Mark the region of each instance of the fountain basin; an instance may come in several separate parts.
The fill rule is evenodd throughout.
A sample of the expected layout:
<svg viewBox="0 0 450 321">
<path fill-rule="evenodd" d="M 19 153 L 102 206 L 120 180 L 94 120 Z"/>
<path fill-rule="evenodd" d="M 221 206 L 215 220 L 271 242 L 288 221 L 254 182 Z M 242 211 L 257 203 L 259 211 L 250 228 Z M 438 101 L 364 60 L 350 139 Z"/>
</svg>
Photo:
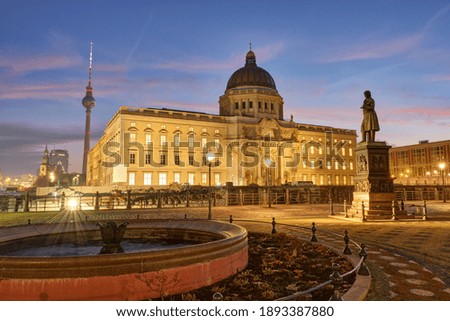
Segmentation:
<svg viewBox="0 0 450 321">
<path fill-rule="evenodd" d="M 150 221 L 131 223 L 127 228 L 126 237 L 153 237 L 184 240 L 203 243 L 168 249 L 131 253 L 110 254 L 94 256 L 42 257 L 14 257 L 0 253 L 0 300 L 138 300 L 152 298 L 185 292 L 215 283 L 245 268 L 248 261 L 247 232 L 240 226 L 216 221 L 194 220 L 174 220 L 170 221 Z M 63 227 L 59 224 L 33 225 L 11 229 L 0 238 L 2 246 L 44 235 L 49 238 L 68 233 L 80 238 L 96 234 L 101 237 L 94 223 L 85 222 L 68 224 Z"/>
</svg>

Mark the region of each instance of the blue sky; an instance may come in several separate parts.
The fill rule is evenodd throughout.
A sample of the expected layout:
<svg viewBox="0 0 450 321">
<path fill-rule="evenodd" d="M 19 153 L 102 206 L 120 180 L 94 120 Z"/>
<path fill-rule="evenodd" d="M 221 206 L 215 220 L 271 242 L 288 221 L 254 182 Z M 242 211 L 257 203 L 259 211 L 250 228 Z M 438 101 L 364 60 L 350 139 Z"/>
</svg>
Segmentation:
<svg viewBox="0 0 450 321">
<path fill-rule="evenodd" d="M 259 66 L 270 72 L 285 103 L 284 114 L 287 119 L 293 114 L 295 122 L 326 125 L 359 130 L 364 89 L 371 89 L 382 130 L 376 137 L 396 146 L 412 144 L 424 139 L 432 141 L 450 139 L 450 3 L 446 1 L 319 1 L 55 1 L 17 1 L 1 2 L 0 15 L 0 168 L 7 176 L 37 171 L 46 142 L 52 148 L 68 148 L 70 155 L 70 171 L 81 171 L 81 165 L 85 112 L 81 104 L 88 76 L 90 40 L 94 43 L 93 87 L 97 104 L 92 113 L 92 146 L 96 143 L 107 123 L 121 105 L 145 107 L 166 107 L 214 113 L 218 113 L 218 99 L 224 92 L 228 79 L 235 70 L 242 67 L 251 41 Z"/>
</svg>

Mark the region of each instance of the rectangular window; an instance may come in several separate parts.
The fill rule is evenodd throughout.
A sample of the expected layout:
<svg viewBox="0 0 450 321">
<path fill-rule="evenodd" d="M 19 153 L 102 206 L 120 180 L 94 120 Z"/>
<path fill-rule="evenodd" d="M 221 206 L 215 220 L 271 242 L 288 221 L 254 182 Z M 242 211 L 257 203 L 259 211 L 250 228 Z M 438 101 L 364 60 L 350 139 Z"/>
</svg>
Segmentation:
<svg viewBox="0 0 450 321">
<path fill-rule="evenodd" d="M 221 185 L 220 173 L 215 173 L 214 176 L 214 181 L 215 185 Z"/>
<path fill-rule="evenodd" d="M 324 175 L 322 174 L 320 175 L 319 176 L 319 183 L 320 185 L 324 185 Z"/>
<path fill-rule="evenodd" d="M 194 135 L 189 135 L 188 138 L 188 146 L 189 148 L 193 148 L 194 146 Z"/>
<path fill-rule="evenodd" d="M 207 160 L 207 159 L 206 155 L 203 155 L 202 158 L 202 165 L 208 165 Z"/>
<path fill-rule="evenodd" d="M 350 170 L 353 170 L 353 162 L 350 162 L 349 165 Z"/>
<path fill-rule="evenodd" d="M 165 154 L 161 154 L 160 157 L 160 164 L 163 165 L 167 165 L 167 158 Z"/>
<path fill-rule="evenodd" d="M 266 101 L 264 104 L 264 109 L 267 110 L 268 105 Z"/>
<path fill-rule="evenodd" d="M 129 164 L 135 164 L 136 162 L 136 155 L 133 151 L 133 153 L 130 153 L 129 156 Z"/>
<path fill-rule="evenodd" d="M 188 173 L 188 182 L 190 185 L 194 185 L 195 183 L 195 173 Z"/>
<path fill-rule="evenodd" d="M 174 147 L 180 147 L 180 136 L 179 134 L 175 134 L 174 137 Z"/>
<path fill-rule="evenodd" d="M 208 174 L 206 173 L 202 173 L 201 176 L 201 183 L 204 185 L 208 183 L 207 178 Z"/>
<path fill-rule="evenodd" d="M 152 185 L 152 173 L 144 173 L 144 185 Z"/>
<path fill-rule="evenodd" d="M 215 148 L 218 149 L 219 149 L 220 145 L 220 139 L 219 138 L 215 138 L 214 140 Z"/>
<path fill-rule="evenodd" d="M 194 156 L 193 155 L 189 155 L 189 165 L 192 166 L 194 165 Z"/>
<path fill-rule="evenodd" d="M 342 147 L 341 151 L 341 155 L 344 156 L 345 156 L 346 152 L 345 147 Z"/>
<path fill-rule="evenodd" d="M 163 146 L 167 145 L 167 136 L 165 135 L 161 135 L 160 138 L 160 145 Z"/>
<path fill-rule="evenodd" d="M 237 102 L 235 102 L 235 109 L 239 109 L 239 103 Z"/>
<path fill-rule="evenodd" d="M 175 155 L 174 157 L 174 161 L 175 165 L 180 165 L 180 156 L 179 155 Z"/>
<path fill-rule="evenodd" d="M 315 186 L 316 183 L 316 176 L 317 175 L 313 174 L 311 176 L 311 180 Z"/>
<path fill-rule="evenodd" d="M 343 175 L 342 179 L 343 177 L 343 185 L 347 185 L 347 176 Z"/>
<path fill-rule="evenodd" d="M 262 108 L 262 104 L 261 101 L 258 101 L 258 109 L 261 109 Z"/>
<path fill-rule="evenodd" d="M 338 170 L 339 168 L 339 164 L 336 160 L 335 162 L 335 169 Z"/>
<path fill-rule="evenodd" d="M 145 142 L 147 145 L 151 143 L 152 141 L 152 135 L 150 134 L 146 134 L 145 137 Z"/>
<path fill-rule="evenodd" d="M 271 103 L 271 108 L 272 112 L 274 109 L 274 105 L 275 104 Z"/>
<path fill-rule="evenodd" d="M 251 101 L 249 101 L 249 107 L 250 109 L 253 108 L 253 102 Z"/>
<path fill-rule="evenodd" d="M 130 133 L 129 136 L 129 141 L 132 142 L 136 142 L 136 133 Z"/>
<path fill-rule="evenodd" d="M 159 173 L 159 185 L 167 185 L 167 173 Z"/>
<path fill-rule="evenodd" d="M 350 185 L 354 185 L 354 176 L 350 176 Z"/>
<path fill-rule="evenodd" d="M 308 181 L 308 178 L 307 174 L 303 174 L 302 177 L 302 181 Z"/>
<path fill-rule="evenodd" d="M 174 172 L 174 180 L 172 180 L 176 183 L 181 183 L 181 173 L 179 172 Z"/>
<path fill-rule="evenodd" d="M 353 152 L 352 148 L 349 148 L 349 156 L 353 156 Z"/>
<path fill-rule="evenodd" d="M 201 144 L 202 148 L 205 148 L 207 144 L 207 138 L 206 137 L 202 137 L 201 140 Z"/>
<path fill-rule="evenodd" d="M 128 185 L 135 185 L 135 173 L 133 172 L 129 173 L 128 174 Z"/>
<path fill-rule="evenodd" d="M 339 175 L 336 175 L 335 178 L 335 183 L 336 185 L 340 185 L 340 179 Z"/>
<path fill-rule="evenodd" d="M 242 102 L 242 108 L 245 109 L 246 107 L 246 102 Z"/>
<path fill-rule="evenodd" d="M 151 154 L 149 153 L 148 152 L 145 156 L 145 164 L 147 165 L 151 164 Z"/>
</svg>

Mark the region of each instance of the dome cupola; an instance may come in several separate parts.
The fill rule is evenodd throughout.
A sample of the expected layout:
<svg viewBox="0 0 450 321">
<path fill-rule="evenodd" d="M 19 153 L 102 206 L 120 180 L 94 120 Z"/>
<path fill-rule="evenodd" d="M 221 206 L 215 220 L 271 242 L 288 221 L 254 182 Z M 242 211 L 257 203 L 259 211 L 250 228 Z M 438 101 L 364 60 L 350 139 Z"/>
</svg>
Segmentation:
<svg viewBox="0 0 450 321">
<path fill-rule="evenodd" d="M 234 88 L 241 86 L 259 86 L 271 88 L 276 89 L 275 82 L 270 73 L 263 69 L 257 66 L 256 61 L 256 55 L 251 49 L 246 55 L 246 59 L 245 66 L 239 69 L 233 73 L 228 82 L 226 90 Z"/>
</svg>

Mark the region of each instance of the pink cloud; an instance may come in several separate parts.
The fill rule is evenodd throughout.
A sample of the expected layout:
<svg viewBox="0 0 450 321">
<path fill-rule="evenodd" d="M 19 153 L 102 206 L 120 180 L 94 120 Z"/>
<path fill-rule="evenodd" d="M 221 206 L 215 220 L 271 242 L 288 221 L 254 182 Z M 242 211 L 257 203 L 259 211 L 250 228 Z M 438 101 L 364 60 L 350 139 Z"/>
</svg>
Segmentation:
<svg viewBox="0 0 450 321">
<path fill-rule="evenodd" d="M 0 61 L 0 68 L 4 68 L 17 75 L 33 71 L 42 70 L 63 69 L 75 66 L 78 66 L 81 62 L 81 58 L 77 56 L 49 55 L 42 56 L 22 57 L 19 56 L 9 57 L 3 57 Z"/>
<path fill-rule="evenodd" d="M 419 45 L 423 38 L 423 33 L 419 33 L 410 36 L 385 40 L 361 42 L 344 47 L 338 48 L 332 48 L 332 52 L 322 58 L 321 60 L 327 63 L 349 61 L 355 60 L 374 59 L 384 58 L 406 52 Z"/>
</svg>

